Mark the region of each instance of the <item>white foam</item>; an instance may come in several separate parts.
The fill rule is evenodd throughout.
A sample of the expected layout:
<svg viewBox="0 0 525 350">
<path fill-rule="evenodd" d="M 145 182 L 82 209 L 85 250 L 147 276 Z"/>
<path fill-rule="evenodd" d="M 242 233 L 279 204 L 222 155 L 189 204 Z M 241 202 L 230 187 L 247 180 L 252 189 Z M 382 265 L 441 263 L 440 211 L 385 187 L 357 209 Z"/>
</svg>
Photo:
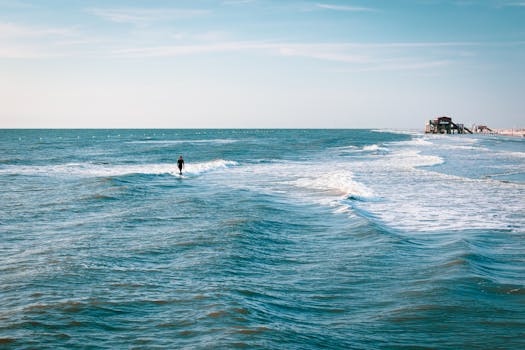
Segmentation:
<svg viewBox="0 0 525 350">
<path fill-rule="evenodd" d="M 453 179 L 448 176 L 426 171 L 419 171 L 408 178 L 397 174 L 389 176 L 389 181 L 377 183 L 373 188 L 383 193 L 389 199 L 384 201 L 375 203 L 358 203 L 361 208 L 371 212 L 384 222 L 391 226 L 409 231 L 429 231 L 463 229 L 508 229 L 513 222 L 523 227 L 523 206 L 521 196 L 515 187 L 497 184 L 493 181 L 474 180 L 457 177 Z M 494 192 L 495 185 L 500 189 Z"/>
<path fill-rule="evenodd" d="M 451 144 L 449 145 L 440 145 L 441 150 L 442 149 L 451 150 L 467 150 L 478 151 L 482 151 L 486 152 L 487 151 L 491 151 L 487 148 L 479 147 L 468 145 L 455 145 Z"/>
<path fill-rule="evenodd" d="M 395 168 L 413 168 L 418 167 L 439 165 L 444 163 L 444 159 L 442 157 L 435 155 L 424 155 L 418 150 L 406 150 L 404 151 L 400 151 L 395 154 L 391 156 L 386 158 L 385 161 L 390 167 Z"/>
<path fill-rule="evenodd" d="M 221 169 L 225 169 L 234 166 L 238 165 L 238 163 L 234 161 L 222 160 L 224 159 L 220 159 L 212 161 L 199 163 L 188 163 L 185 167 L 184 172 L 191 174 L 196 175 L 204 173 Z"/>
<path fill-rule="evenodd" d="M 525 158 L 525 152 L 509 151 L 505 152 L 499 152 L 499 154 L 504 156 L 516 158 Z"/>
<path fill-rule="evenodd" d="M 179 172 L 176 163 L 139 164 L 133 165 L 115 165 L 87 163 L 69 163 L 64 164 L 45 166 L 7 166 L 0 169 L 0 173 L 9 174 L 35 175 L 54 176 L 77 176 L 98 177 L 117 176 L 133 174 L 145 174 L 149 175 L 172 174 L 178 174 Z M 193 175 L 197 175 L 211 171 L 222 169 L 237 165 L 237 162 L 220 159 L 211 161 L 196 163 L 186 163 L 184 173 Z"/>
<path fill-rule="evenodd" d="M 383 133 L 389 133 L 405 135 L 416 135 L 420 134 L 420 132 L 415 130 L 409 130 L 391 129 L 373 129 L 372 132 Z"/>
<path fill-rule="evenodd" d="M 347 153 L 366 152 L 376 152 L 385 153 L 389 151 L 389 149 L 382 145 L 374 144 L 372 145 L 367 145 L 362 147 L 358 147 L 353 145 L 346 146 L 336 147 L 331 148 L 331 150 L 334 150 Z"/>
<path fill-rule="evenodd" d="M 291 201 L 301 201 L 333 207 L 336 213 L 352 215 L 365 213 L 370 220 L 376 220 L 385 225 L 411 233 L 447 230 L 483 229 L 523 229 L 525 225 L 525 205 L 523 201 L 524 189 L 523 185 L 503 182 L 485 178 L 475 179 L 449 174 L 441 174 L 427 167 L 444 163 L 444 154 L 451 151 L 446 146 L 452 144 L 460 146 L 453 152 L 465 152 L 469 157 L 473 150 L 465 148 L 474 143 L 460 141 L 432 142 L 418 138 L 412 142 L 394 143 L 389 144 L 389 153 L 372 158 L 340 157 L 330 149 L 330 154 L 319 167 L 316 163 L 283 161 L 261 164 L 252 164 L 234 168 L 221 180 L 221 184 L 284 197 Z"/>
<path fill-rule="evenodd" d="M 364 198 L 373 198 L 375 195 L 372 190 L 366 187 L 365 185 L 354 180 L 351 172 L 343 170 L 329 172 L 313 177 L 302 177 L 292 182 L 295 186 L 312 189 L 318 191 L 324 191 L 330 194 L 346 197 Z"/>
<path fill-rule="evenodd" d="M 398 146 L 409 146 L 413 147 L 426 146 L 432 146 L 435 144 L 432 142 L 430 142 L 428 138 L 418 137 L 414 138 L 414 139 L 406 141 L 399 141 L 392 144 L 394 144 Z"/>
<path fill-rule="evenodd" d="M 347 146 L 334 147 L 331 149 L 338 150 L 350 150 L 354 151 L 359 149 L 359 147 L 352 145 Z"/>
<path fill-rule="evenodd" d="M 381 193 L 381 201 L 373 201 L 353 202 L 351 206 L 369 213 L 371 217 L 385 224 L 408 232 L 475 229 L 512 229 L 525 227 L 523 194 L 524 188 L 520 184 L 504 183 L 491 179 L 473 179 L 455 175 L 437 173 L 429 169 L 421 169 L 421 167 L 442 164 L 445 160 L 438 154 L 445 154 L 449 152 L 486 152 L 484 148 L 472 146 L 477 140 L 450 137 L 448 139 L 428 141 L 424 138 L 390 144 L 391 153 L 370 161 L 362 161 L 354 162 L 350 165 L 354 173 L 358 175 L 356 179 L 376 193 Z M 520 151 L 511 155 L 519 158 Z M 421 152 L 434 153 L 427 156 Z"/>
<path fill-rule="evenodd" d="M 388 148 L 382 147 L 378 145 L 368 145 L 363 147 L 363 151 L 368 151 L 372 152 L 379 151 L 388 151 Z"/>
<path fill-rule="evenodd" d="M 149 140 L 133 141 L 125 142 L 131 144 L 164 144 L 168 145 L 173 144 L 184 144 L 188 143 L 193 144 L 226 144 L 238 142 L 240 140 L 234 139 L 190 139 L 188 140 Z"/>
</svg>

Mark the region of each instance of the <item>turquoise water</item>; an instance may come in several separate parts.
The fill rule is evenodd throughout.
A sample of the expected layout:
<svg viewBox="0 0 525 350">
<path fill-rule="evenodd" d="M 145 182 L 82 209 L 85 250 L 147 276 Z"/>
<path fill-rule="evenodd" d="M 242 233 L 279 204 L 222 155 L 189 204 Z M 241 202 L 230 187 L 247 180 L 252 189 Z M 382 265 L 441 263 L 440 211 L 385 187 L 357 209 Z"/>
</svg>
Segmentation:
<svg viewBox="0 0 525 350">
<path fill-rule="evenodd" d="M 518 349 L 525 345 L 525 139 L 488 136 L 439 136 L 367 130 L 0 130 L 0 348 L 13 349 L 179 349 L 392 349 L 421 348 Z M 181 153 L 187 164 L 182 177 L 177 174 L 176 160 Z"/>
</svg>

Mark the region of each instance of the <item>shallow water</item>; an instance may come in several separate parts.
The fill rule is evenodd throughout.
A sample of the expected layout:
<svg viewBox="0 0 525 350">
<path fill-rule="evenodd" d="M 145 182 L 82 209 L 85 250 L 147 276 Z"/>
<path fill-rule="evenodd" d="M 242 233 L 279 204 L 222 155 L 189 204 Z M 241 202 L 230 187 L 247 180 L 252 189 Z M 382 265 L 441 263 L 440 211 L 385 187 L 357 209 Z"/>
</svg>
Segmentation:
<svg viewBox="0 0 525 350">
<path fill-rule="evenodd" d="M 461 348 L 521 348 L 525 346 L 525 145 L 522 139 L 485 136 L 438 136 L 365 130 L 0 130 L 0 347 L 23 349 L 88 348 L 294 349 Z M 177 174 L 176 159 L 183 153 L 187 164 L 182 178 Z"/>
</svg>

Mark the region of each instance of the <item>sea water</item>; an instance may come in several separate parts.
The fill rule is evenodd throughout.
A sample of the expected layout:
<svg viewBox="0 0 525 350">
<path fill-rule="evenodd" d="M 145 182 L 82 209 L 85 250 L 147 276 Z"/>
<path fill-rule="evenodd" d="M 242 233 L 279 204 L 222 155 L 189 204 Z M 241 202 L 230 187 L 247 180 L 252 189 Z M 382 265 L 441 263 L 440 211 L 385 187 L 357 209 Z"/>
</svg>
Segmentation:
<svg viewBox="0 0 525 350">
<path fill-rule="evenodd" d="M 436 135 L 379 130 L 0 130 L 0 348 L 15 349 L 234 349 L 402 349 L 409 348 L 525 349 L 525 139 L 492 136 Z M 180 154 L 186 159 L 182 177 L 175 165 Z"/>
</svg>

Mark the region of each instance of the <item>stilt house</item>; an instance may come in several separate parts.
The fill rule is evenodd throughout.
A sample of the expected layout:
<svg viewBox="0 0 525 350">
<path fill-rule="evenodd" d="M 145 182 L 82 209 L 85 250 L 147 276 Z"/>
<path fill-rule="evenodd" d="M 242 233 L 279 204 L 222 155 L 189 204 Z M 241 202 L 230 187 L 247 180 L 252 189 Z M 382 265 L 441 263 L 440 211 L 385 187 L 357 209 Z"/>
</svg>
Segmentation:
<svg viewBox="0 0 525 350">
<path fill-rule="evenodd" d="M 451 134 L 456 133 L 461 134 L 468 133 L 472 134 L 472 132 L 462 124 L 458 124 L 454 123 L 450 117 L 446 116 L 441 116 L 436 119 L 428 121 L 425 128 L 425 133 L 442 134 Z"/>
</svg>

